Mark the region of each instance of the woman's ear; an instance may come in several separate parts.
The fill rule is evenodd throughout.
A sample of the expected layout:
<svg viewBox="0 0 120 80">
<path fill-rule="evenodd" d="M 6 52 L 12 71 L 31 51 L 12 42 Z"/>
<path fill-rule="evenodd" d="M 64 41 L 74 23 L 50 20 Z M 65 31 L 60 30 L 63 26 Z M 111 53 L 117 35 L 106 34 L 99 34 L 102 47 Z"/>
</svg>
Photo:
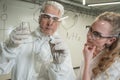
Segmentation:
<svg viewBox="0 0 120 80">
<path fill-rule="evenodd" d="M 117 38 L 115 37 L 113 37 L 109 39 L 108 44 L 111 44 L 117 40 Z"/>
</svg>

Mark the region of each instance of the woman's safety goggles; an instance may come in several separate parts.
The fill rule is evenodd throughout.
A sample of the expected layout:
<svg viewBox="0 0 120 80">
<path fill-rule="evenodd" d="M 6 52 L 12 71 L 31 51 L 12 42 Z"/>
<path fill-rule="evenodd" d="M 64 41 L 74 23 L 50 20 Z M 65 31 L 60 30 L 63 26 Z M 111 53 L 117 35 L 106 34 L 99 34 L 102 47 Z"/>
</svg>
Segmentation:
<svg viewBox="0 0 120 80">
<path fill-rule="evenodd" d="M 106 35 L 103 36 L 103 34 L 97 31 L 93 31 L 93 30 L 91 26 L 90 26 L 85 27 L 90 29 L 88 31 L 88 35 L 89 35 L 95 40 L 102 39 L 103 38 L 107 38 L 118 37 L 118 35 L 108 35 L 104 36 Z"/>
</svg>

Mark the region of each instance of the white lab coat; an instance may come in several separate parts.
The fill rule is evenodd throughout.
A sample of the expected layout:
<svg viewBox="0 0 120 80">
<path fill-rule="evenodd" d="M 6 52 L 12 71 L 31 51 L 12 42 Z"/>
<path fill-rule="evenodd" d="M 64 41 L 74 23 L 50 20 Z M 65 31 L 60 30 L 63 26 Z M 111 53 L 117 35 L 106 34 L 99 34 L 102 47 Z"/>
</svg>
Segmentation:
<svg viewBox="0 0 120 80">
<path fill-rule="evenodd" d="M 2 74 L 6 74 L 10 72 L 12 69 L 12 80 L 75 80 L 75 76 L 71 62 L 71 60 L 70 53 L 63 62 L 64 63 L 57 64 L 53 63 L 53 56 L 52 56 L 49 44 L 50 37 L 46 36 L 39 31 L 39 29 L 38 29 L 32 33 L 32 40 L 30 40 L 27 42 L 19 45 L 19 47 L 15 48 L 11 48 L 11 49 L 6 47 L 5 43 L 1 43 L 0 46 L 0 75 Z M 54 39 L 54 36 L 53 37 Z"/>
<path fill-rule="evenodd" d="M 95 78 L 92 72 L 92 70 L 95 66 L 96 68 L 96 64 L 97 65 L 100 58 L 101 58 L 102 54 L 101 53 L 99 54 L 91 61 L 90 68 L 90 73 L 92 76 L 91 80 L 120 80 L 120 57 L 115 58 L 115 62 L 104 72 L 103 72 L 97 76 Z M 77 80 L 82 80 L 83 73 L 84 67 L 84 62 L 82 59 L 81 63 L 79 73 Z"/>
</svg>

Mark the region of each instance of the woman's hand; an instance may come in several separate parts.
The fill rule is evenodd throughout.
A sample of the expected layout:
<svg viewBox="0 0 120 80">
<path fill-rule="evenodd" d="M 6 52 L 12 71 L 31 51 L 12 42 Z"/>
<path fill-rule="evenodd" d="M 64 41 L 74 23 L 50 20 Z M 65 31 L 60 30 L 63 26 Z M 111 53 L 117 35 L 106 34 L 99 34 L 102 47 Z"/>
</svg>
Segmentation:
<svg viewBox="0 0 120 80">
<path fill-rule="evenodd" d="M 93 57 L 93 53 L 95 52 L 96 46 L 93 45 L 88 43 L 85 43 L 83 51 L 84 55 L 84 58 L 85 62 L 90 62 Z"/>
<path fill-rule="evenodd" d="M 82 80 L 91 80 L 90 69 L 90 63 L 93 57 L 93 54 L 96 48 L 97 47 L 89 43 L 86 43 L 84 46 L 83 52 L 84 54 L 84 58 L 85 62 L 84 60 L 85 64 L 84 67 Z"/>
</svg>

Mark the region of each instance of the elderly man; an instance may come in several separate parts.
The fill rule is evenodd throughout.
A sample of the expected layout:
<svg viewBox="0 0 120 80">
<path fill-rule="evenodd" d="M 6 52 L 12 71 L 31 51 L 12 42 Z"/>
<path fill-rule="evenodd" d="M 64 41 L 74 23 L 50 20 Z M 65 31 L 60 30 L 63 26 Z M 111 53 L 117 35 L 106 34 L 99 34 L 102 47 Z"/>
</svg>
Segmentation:
<svg viewBox="0 0 120 80">
<path fill-rule="evenodd" d="M 56 31 L 62 19 L 65 19 L 61 17 L 64 13 L 64 9 L 62 5 L 56 2 L 52 1 L 47 1 L 42 7 L 39 18 L 39 28 L 38 28 L 33 32 L 29 32 L 28 28 L 26 26 L 25 28 L 26 24 L 23 23 L 24 26 L 22 27 L 18 27 L 13 30 L 10 35 L 10 37 L 5 43 L 1 43 L 0 46 L 0 74 L 5 74 L 12 70 L 12 80 L 75 80 L 75 77 L 73 69 L 71 62 L 71 59 L 69 51 L 62 39 L 60 38 L 58 34 L 56 34 Z"/>
</svg>

